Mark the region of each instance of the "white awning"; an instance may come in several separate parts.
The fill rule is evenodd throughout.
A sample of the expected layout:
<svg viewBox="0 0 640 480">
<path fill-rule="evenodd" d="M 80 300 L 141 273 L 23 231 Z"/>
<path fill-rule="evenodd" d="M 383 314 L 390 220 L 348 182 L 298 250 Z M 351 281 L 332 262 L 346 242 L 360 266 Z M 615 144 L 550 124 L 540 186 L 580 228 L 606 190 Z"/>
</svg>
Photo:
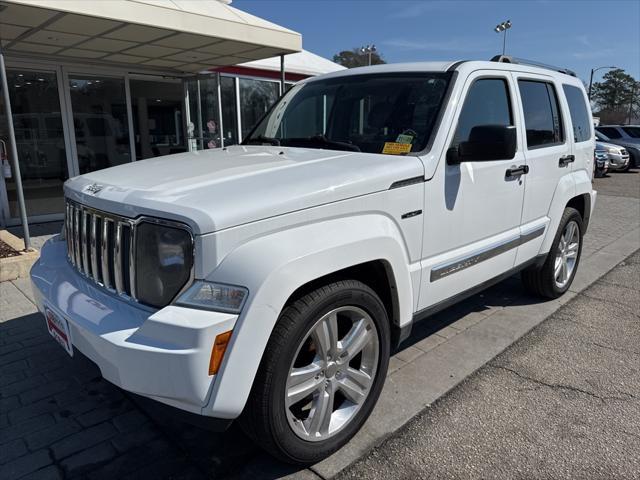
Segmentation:
<svg viewBox="0 0 640 480">
<path fill-rule="evenodd" d="M 301 35 L 297 33 L 231 7 L 227 2 L 212 0 L 0 0 L 0 38 L 5 54 L 59 59 L 104 65 L 135 66 L 173 71 L 194 73 L 215 66 L 225 66 L 301 51 Z"/>
<path fill-rule="evenodd" d="M 315 76 L 345 69 L 345 67 L 306 50 L 302 50 L 301 52 L 286 56 L 285 61 L 285 68 L 288 73 L 293 73 L 311 76 Z M 238 66 L 263 70 L 276 71 L 280 70 L 280 57 L 273 57 L 239 64 Z"/>
</svg>

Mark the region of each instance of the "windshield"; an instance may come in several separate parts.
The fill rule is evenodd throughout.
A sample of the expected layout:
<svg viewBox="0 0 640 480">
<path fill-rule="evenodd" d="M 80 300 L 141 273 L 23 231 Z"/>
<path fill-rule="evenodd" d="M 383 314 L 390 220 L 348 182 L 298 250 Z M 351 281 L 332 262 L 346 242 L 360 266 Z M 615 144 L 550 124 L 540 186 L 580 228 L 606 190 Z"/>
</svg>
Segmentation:
<svg viewBox="0 0 640 480">
<path fill-rule="evenodd" d="M 631 137 L 636 138 L 640 138 L 640 127 L 636 127 L 634 126 L 632 127 L 620 127 Z"/>
<path fill-rule="evenodd" d="M 404 154 L 421 151 L 425 148 L 429 140 L 451 77 L 451 73 L 437 72 L 372 74 L 315 80 L 295 86 L 272 108 L 245 140 L 243 144 L 266 144 L 390 154 Z"/>
</svg>

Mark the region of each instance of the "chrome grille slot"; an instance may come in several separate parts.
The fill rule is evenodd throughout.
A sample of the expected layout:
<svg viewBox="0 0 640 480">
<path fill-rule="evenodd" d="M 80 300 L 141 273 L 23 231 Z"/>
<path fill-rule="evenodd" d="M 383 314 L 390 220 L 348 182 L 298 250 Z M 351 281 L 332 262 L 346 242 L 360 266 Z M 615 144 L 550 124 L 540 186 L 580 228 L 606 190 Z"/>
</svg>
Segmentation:
<svg viewBox="0 0 640 480">
<path fill-rule="evenodd" d="M 68 200 L 65 207 L 65 220 L 67 252 L 70 263 L 81 273 L 96 283 L 121 295 L 129 297 L 135 300 L 135 221 L 92 209 Z"/>
</svg>

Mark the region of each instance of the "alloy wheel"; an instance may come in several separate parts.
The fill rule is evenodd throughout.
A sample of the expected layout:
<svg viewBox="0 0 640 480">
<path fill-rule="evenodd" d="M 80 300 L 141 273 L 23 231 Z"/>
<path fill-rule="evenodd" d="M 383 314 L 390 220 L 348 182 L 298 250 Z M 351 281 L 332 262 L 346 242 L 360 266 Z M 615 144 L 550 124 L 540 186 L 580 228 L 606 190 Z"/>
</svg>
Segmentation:
<svg viewBox="0 0 640 480">
<path fill-rule="evenodd" d="M 346 306 L 332 310 L 321 317 L 310 329 L 297 349 L 287 377 L 285 396 L 285 407 L 289 424 L 296 435 L 308 441 L 321 441 L 333 436 L 346 427 L 356 415 L 370 393 L 376 374 L 380 347 L 378 334 L 375 323 L 368 313 L 356 306 Z"/>
<path fill-rule="evenodd" d="M 566 224 L 559 242 L 558 249 L 554 265 L 554 279 L 557 287 L 561 289 L 565 287 L 571 278 L 577 262 L 580 243 L 580 232 L 577 222 L 571 220 Z"/>
</svg>

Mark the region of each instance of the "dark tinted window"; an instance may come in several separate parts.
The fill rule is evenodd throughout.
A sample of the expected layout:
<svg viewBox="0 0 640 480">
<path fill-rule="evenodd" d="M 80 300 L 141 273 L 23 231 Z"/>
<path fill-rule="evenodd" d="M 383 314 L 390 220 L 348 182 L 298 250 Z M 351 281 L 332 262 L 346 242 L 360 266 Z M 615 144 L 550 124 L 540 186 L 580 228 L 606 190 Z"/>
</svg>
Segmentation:
<svg viewBox="0 0 640 480">
<path fill-rule="evenodd" d="M 586 99 L 581 89 L 577 87 L 568 85 L 563 85 L 563 89 L 568 102 L 569 110 L 572 122 L 575 142 L 580 142 L 590 140 L 591 136 L 591 117 L 588 112 L 586 105 Z"/>
<path fill-rule="evenodd" d="M 559 109 L 554 87 L 550 83 L 534 81 L 521 80 L 518 81 L 520 93 L 522 100 L 525 122 L 527 142 L 528 148 L 532 148 L 557 144 L 563 141 L 562 123 L 559 113 Z"/>
<path fill-rule="evenodd" d="M 295 85 L 285 94 L 262 120 L 245 141 L 248 145 L 268 143 L 284 146 L 344 150 L 390 154 L 394 155 L 420 151 L 426 147 L 442 104 L 451 74 L 440 72 L 429 72 L 413 73 L 402 73 L 357 75 L 313 80 Z"/>
<path fill-rule="evenodd" d="M 618 139 L 622 138 L 622 136 L 615 128 L 611 127 L 597 127 L 597 130 L 606 136 L 610 139 Z"/>
<path fill-rule="evenodd" d="M 459 118 L 455 138 L 452 146 L 456 146 L 461 142 L 467 142 L 474 127 L 482 125 L 499 125 L 506 126 L 513 125 L 507 82 L 502 79 L 479 79 L 473 83 L 468 92 Z"/>
<path fill-rule="evenodd" d="M 621 127 L 625 133 L 634 138 L 640 138 L 640 127 Z"/>
</svg>

